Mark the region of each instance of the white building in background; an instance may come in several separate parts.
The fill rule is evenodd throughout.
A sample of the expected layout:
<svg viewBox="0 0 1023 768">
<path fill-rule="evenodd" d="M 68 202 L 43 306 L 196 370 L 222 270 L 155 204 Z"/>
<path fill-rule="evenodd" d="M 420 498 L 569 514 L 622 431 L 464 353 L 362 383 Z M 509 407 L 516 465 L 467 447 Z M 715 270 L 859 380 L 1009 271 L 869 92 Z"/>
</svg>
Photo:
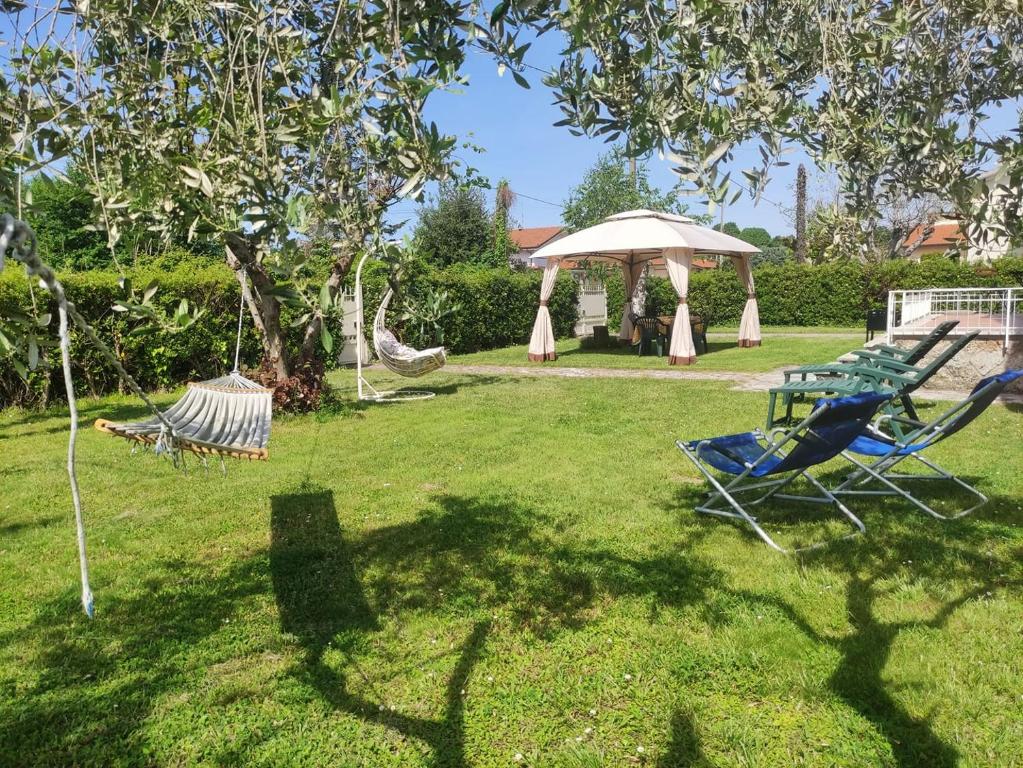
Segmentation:
<svg viewBox="0 0 1023 768">
<path fill-rule="evenodd" d="M 509 260 L 511 266 L 539 267 L 543 268 L 544 264 L 530 264 L 529 257 L 539 248 L 562 237 L 567 234 L 562 226 L 547 226 L 528 228 L 510 229 L 508 233 L 510 239 L 516 250 L 510 255 Z"/>
<path fill-rule="evenodd" d="M 969 262 L 983 262 L 996 260 L 1008 255 L 1023 255 L 1023 248 L 1010 248 L 1009 242 L 1005 237 L 994 234 L 992 222 L 996 221 L 1003 215 L 1006 204 L 1012 194 L 1008 189 L 1009 181 L 1007 172 L 1004 167 L 1000 166 L 981 176 L 988 189 L 988 194 L 993 201 L 987 221 L 978 222 L 978 226 L 970 228 L 970 243 L 967 250 L 967 258 Z"/>
</svg>

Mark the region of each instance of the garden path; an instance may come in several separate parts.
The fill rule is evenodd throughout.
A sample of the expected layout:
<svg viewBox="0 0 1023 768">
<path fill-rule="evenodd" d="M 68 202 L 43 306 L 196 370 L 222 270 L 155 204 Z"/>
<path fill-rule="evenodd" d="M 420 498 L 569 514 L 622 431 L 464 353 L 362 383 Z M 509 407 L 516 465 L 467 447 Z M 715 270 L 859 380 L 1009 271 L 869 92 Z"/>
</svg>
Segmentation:
<svg viewBox="0 0 1023 768">
<path fill-rule="evenodd" d="M 735 391 L 765 391 L 783 382 L 783 368 L 765 372 L 751 373 L 728 371 L 685 369 L 652 370 L 648 369 L 588 368 L 557 366 L 515 366 L 447 364 L 444 370 L 449 373 L 544 377 L 579 378 L 610 378 L 655 379 L 678 381 L 690 380 L 731 382 Z M 942 401 L 957 401 L 963 399 L 969 392 L 923 387 L 927 399 Z M 1023 404 L 1023 394 L 1004 394 L 999 400 L 1005 403 Z"/>
</svg>

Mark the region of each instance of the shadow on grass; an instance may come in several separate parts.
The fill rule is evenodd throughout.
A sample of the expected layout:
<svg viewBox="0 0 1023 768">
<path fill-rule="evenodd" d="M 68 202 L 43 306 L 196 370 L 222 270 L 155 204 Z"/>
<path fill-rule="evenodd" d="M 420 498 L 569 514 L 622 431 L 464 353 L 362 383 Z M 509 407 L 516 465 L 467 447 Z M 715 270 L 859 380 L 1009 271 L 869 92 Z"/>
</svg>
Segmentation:
<svg viewBox="0 0 1023 768">
<path fill-rule="evenodd" d="M 858 498 L 852 508 L 868 524 L 868 535 L 799 556 L 802 565 L 826 567 L 843 575 L 846 582 L 845 604 L 851 631 L 835 637 L 820 632 L 788 602 L 774 595 L 739 590 L 731 592 L 735 597 L 780 611 L 799 631 L 819 646 L 831 648 L 840 655 L 838 665 L 826 684 L 837 696 L 872 724 L 888 743 L 896 764 L 900 766 L 950 767 L 959 764 L 959 751 L 935 732 L 929 717 L 916 717 L 890 693 L 883 676 L 893 648 L 902 632 L 924 629 L 943 629 L 959 607 L 984 596 L 997 587 L 1019 586 L 1023 580 L 1009 581 L 1005 577 L 1020 554 L 997 559 L 987 551 L 991 535 L 984 518 L 1000 517 L 999 523 L 1017 526 L 1023 523 L 1016 498 L 998 496 L 971 517 L 951 522 L 936 521 L 897 499 Z M 929 598 L 938 606 L 929 619 L 887 622 L 877 618 L 877 602 L 889 595 L 884 582 L 900 572 L 925 584 L 932 581 L 938 586 Z M 692 486 L 682 491 L 683 505 L 690 509 L 704 497 L 701 490 Z M 944 597 L 949 582 L 964 582 L 969 586 L 951 599 Z M 736 535 L 755 536 L 745 525 L 737 526 Z M 880 519 L 879 530 L 872 535 L 871 521 Z M 721 525 L 721 519 L 708 519 L 706 525 Z"/>
<path fill-rule="evenodd" d="M 382 368 L 375 371 L 371 371 L 367 379 L 373 387 L 382 392 L 409 390 L 420 391 L 431 391 L 438 395 L 453 395 L 462 390 L 501 384 L 515 383 L 520 380 L 514 376 L 477 373 L 445 374 L 443 367 L 433 376 L 428 376 L 418 379 L 401 378 Z M 371 400 L 358 402 L 356 384 L 335 387 L 335 391 L 350 398 L 363 408 L 375 405 Z M 436 381 L 435 377 L 439 377 L 440 381 Z"/>
<path fill-rule="evenodd" d="M 679 606 L 699 601 L 709 586 L 717 583 L 715 572 L 677 553 L 637 560 L 600 548 L 558 546 L 544 532 L 553 522 L 515 501 L 439 496 L 416 520 L 371 531 L 349 545 L 344 539 L 331 491 L 312 488 L 272 498 L 271 574 L 283 630 L 296 636 L 306 653 L 298 674 L 333 707 L 421 742 L 430 748 L 433 766 L 465 766 L 463 687 L 485 646 L 495 609 L 510 612 L 517 623 L 542 636 L 582 624 L 597 594 L 641 594 L 653 596 L 655 604 Z M 444 711 L 435 719 L 403 714 L 351 691 L 345 672 L 323 662 L 327 646 L 347 657 L 357 655 L 366 635 L 377 628 L 376 613 L 395 616 L 407 611 L 450 612 L 453 608 L 474 617 L 471 631 L 454 651 L 458 658 L 446 685 Z M 673 748 L 677 754 L 693 754 L 695 742 L 683 733 L 684 719 L 675 719 Z M 358 563 L 372 564 L 372 576 L 358 578 Z"/>
<path fill-rule="evenodd" d="M 657 768 L 712 768 L 712 764 L 704 755 L 691 713 L 683 710 L 676 710 L 672 715 L 670 725 L 670 740 L 663 753 L 657 763 Z"/>
<path fill-rule="evenodd" d="M 296 636 L 306 653 L 300 675 L 333 707 L 397 731 L 407 737 L 417 739 L 430 747 L 436 765 L 464 766 L 463 701 L 461 690 L 483 646 L 490 624 L 479 620 L 459 651 L 459 659 L 446 688 L 446 708 L 439 720 L 403 715 L 349 691 L 345 675 L 324 662 L 323 655 L 329 645 L 346 654 L 356 652 L 362 635 L 379 628 L 356 573 L 352 551 L 343 538 L 331 490 L 311 489 L 272 498 L 270 566 L 282 630 Z"/>
<path fill-rule="evenodd" d="M 415 519 L 346 537 L 332 492 L 313 486 L 271 498 L 271 549 L 221 567 L 180 559 L 146 563 L 150 577 L 127 593 L 107 593 L 93 623 L 79 616 L 71 587 L 60 600 L 42 604 L 30 625 L 0 638 L 0 643 L 32 670 L 25 683 L 0 682 L 0 765 L 151 764 L 156 758 L 148 741 L 157 703 L 196 695 L 196 647 L 237 654 L 211 638 L 246 611 L 249 599 L 274 593 L 282 632 L 293 636 L 304 652 L 294 674 L 331 707 L 415 740 L 428 748 L 433 765 L 461 766 L 467 763 L 463 685 L 487 647 L 493 613 L 500 612 L 542 637 L 587 623 L 600 603 L 623 596 L 648 597 L 652 609 L 701 606 L 708 621 L 731 621 L 730 611 L 718 608 L 732 596 L 776 609 L 813 642 L 836 652 L 840 659 L 826 686 L 884 735 L 898 765 L 952 765 L 959 755 L 935 732 L 929 720 L 909 713 L 884 682 L 885 667 L 900 633 L 919 627 L 942 628 L 960 606 L 1007 582 L 997 574 L 1014 572 L 1013 557 L 993 557 L 985 551 L 990 532 L 986 518 L 975 518 L 945 526 L 955 536 L 941 537 L 941 524 L 901 525 L 888 517 L 881 536 L 826 550 L 805 561 L 846 575 L 849 631 L 833 636 L 819 630 L 781 595 L 730 589 L 725 574 L 692 552 L 712 522 L 674 531 L 655 553 L 631 556 L 628 548 L 563 536 L 564 523 L 515 498 L 438 496 L 430 500 Z M 361 655 L 379 626 L 410 611 L 465 618 L 466 634 L 451 652 L 454 657 L 441 708 L 431 717 L 379 709 L 385 702 L 351 684 L 351 660 Z M 908 559 L 915 562 L 910 574 L 935 580 L 934 616 L 920 621 L 881 621 L 876 604 L 887 596 L 886 580 Z M 690 708 L 675 711 L 662 766 L 708 766 Z M 989 509 L 1018 524 L 1015 499 L 998 498 Z M 952 582 L 966 585 L 949 600 L 941 588 Z M 241 738 L 261 739 L 255 730 Z"/>
<path fill-rule="evenodd" d="M 48 527 L 62 521 L 62 518 L 58 516 L 51 516 L 41 519 L 35 519 L 31 522 L 17 522 L 0 524 L 0 537 L 16 536 L 25 531 Z M 0 470 L 0 478 L 5 474 Z"/>
<path fill-rule="evenodd" d="M 0 440 L 60 433 L 67 433 L 69 429 L 69 412 L 66 405 L 55 405 L 43 410 L 25 410 L 20 412 L 18 417 L 0 423 Z M 98 418 L 103 418 L 113 421 L 136 421 L 151 417 L 152 413 L 144 404 L 125 403 L 113 404 L 100 400 L 83 398 L 78 401 L 79 420 L 79 430 L 91 429 L 94 421 Z M 13 427 L 34 427 L 38 426 L 13 433 Z M 47 426 L 43 426 L 47 422 L 55 422 Z"/>
</svg>

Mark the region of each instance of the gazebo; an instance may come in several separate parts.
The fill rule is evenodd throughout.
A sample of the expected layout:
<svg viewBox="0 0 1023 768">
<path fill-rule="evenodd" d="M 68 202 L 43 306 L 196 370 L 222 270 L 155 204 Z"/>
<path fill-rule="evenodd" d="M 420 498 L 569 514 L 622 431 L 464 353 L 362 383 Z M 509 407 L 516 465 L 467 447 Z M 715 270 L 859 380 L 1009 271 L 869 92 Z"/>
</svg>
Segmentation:
<svg viewBox="0 0 1023 768">
<path fill-rule="evenodd" d="M 669 353 L 669 365 L 686 365 L 696 361 L 696 351 L 693 343 L 688 303 L 689 272 L 692 260 L 698 254 L 726 255 L 732 259 L 739 279 L 747 290 L 747 299 L 739 328 L 738 343 L 740 347 L 760 346 L 761 341 L 758 306 L 748 257 L 760 250 L 739 239 L 695 223 L 686 217 L 640 209 L 616 214 L 595 225 L 550 243 L 534 253 L 529 260 L 545 264 L 539 306 L 528 350 L 528 358 L 533 361 L 554 360 L 556 356 L 553 330 L 547 305 L 552 294 L 561 261 L 569 257 L 619 265 L 622 269 L 627 297 L 633 298 L 646 264 L 657 258 L 664 258 L 669 277 L 678 297 Z M 630 339 L 634 326 L 629 312 L 624 310 L 618 338 Z"/>
</svg>

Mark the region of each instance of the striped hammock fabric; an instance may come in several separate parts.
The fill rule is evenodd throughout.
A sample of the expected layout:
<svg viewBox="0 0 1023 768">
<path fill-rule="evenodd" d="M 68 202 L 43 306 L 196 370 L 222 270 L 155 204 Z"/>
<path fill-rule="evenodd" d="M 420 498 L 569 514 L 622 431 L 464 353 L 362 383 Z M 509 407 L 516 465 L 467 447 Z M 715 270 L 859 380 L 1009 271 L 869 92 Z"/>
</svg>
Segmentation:
<svg viewBox="0 0 1023 768">
<path fill-rule="evenodd" d="M 118 423 L 99 418 L 93 426 L 100 431 L 153 446 L 157 453 L 168 452 L 173 455 L 180 451 L 253 460 L 267 460 L 272 416 L 272 391 L 246 378 L 236 371 L 224 376 L 206 381 L 189 384 L 186 394 L 163 413 L 164 420 L 170 425 L 170 429 L 156 417 L 137 422 Z"/>
</svg>

